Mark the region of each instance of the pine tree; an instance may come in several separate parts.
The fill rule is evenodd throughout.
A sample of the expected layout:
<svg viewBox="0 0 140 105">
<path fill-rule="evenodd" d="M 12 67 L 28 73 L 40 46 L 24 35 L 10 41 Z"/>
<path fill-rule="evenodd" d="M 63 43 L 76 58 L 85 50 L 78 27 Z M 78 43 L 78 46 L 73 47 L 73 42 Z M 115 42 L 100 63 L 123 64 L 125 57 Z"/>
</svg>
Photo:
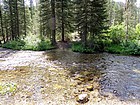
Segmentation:
<svg viewBox="0 0 140 105">
<path fill-rule="evenodd" d="M 3 38 L 4 44 L 5 42 L 5 37 L 4 33 L 3 20 L 3 16 L 2 9 L 2 5 L 0 5 L 0 20 L 1 24 L 0 22 L 1 28 L 1 34 Z"/>
<path fill-rule="evenodd" d="M 51 37 L 52 45 L 56 45 L 56 1 L 55 0 L 51 0 L 51 22 L 52 20 L 51 24 L 51 28 L 52 32 L 51 33 Z"/>
<path fill-rule="evenodd" d="M 26 9 L 25 4 L 25 0 L 23 0 L 23 7 L 24 13 L 23 11 L 24 17 L 24 35 L 26 36 L 27 35 L 26 24 Z"/>
<path fill-rule="evenodd" d="M 73 14 L 72 9 L 72 1 L 70 0 L 56 0 L 56 15 L 57 19 L 56 17 L 57 21 L 57 32 L 60 33 L 61 33 L 61 41 L 63 41 L 64 43 L 66 34 L 72 31 L 73 27 L 72 28 L 73 23 L 72 18 L 73 20 L 73 16 L 72 12 Z"/>
<path fill-rule="evenodd" d="M 106 30 L 108 27 L 106 26 L 107 18 L 106 4 L 106 0 L 84 0 L 78 1 L 80 0 L 75 0 L 76 7 L 75 12 L 76 10 L 76 21 L 78 29 L 81 35 L 83 45 L 86 46 L 87 46 L 87 40 L 88 36 L 93 39 L 97 36 L 98 36 L 104 31 L 102 30 Z"/>
<path fill-rule="evenodd" d="M 49 0 L 40 0 L 39 7 L 40 14 L 39 12 L 40 20 L 40 34 L 42 37 L 45 36 L 48 38 L 50 38 L 51 31 L 50 26 L 49 22 L 50 24 L 51 15 L 51 9 L 50 5 L 51 5 Z"/>
<path fill-rule="evenodd" d="M 27 34 L 27 27 L 26 23 L 27 25 L 26 20 L 26 13 L 27 15 L 26 10 L 25 0 L 21 0 L 19 1 L 18 2 L 18 8 L 19 14 L 18 12 L 19 16 L 18 14 L 19 20 L 19 32 L 20 36 L 25 37 Z"/>
<path fill-rule="evenodd" d="M 30 29 L 30 27 L 29 29 L 31 23 L 30 21 L 30 17 L 28 15 L 30 14 L 29 9 L 29 7 L 25 5 L 25 1 L 23 0 L 3 0 L 3 9 L 2 14 L 3 12 L 2 16 L 3 14 L 3 29 L 6 39 L 5 37 L 6 41 L 11 40 L 15 40 L 20 38 L 21 37 L 27 36 L 26 35 Z"/>
<path fill-rule="evenodd" d="M 75 6 L 75 10 L 76 18 L 75 16 L 76 20 L 76 24 L 79 34 L 80 32 L 82 42 L 85 47 L 86 47 L 87 43 L 87 36 L 89 27 L 88 26 L 88 21 L 87 23 L 88 19 L 87 20 L 88 16 L 87 18 L 88 11 L 88 7 L 87 9 L 88 2 L 85 0 L 80 0 L 82 1 L 76 0 L 72 3 L 77 4 Z"/>
<path fill-rule="evenodd" d="M 4 18 L 3 16 L 3 21 L 4 25 L 3 23 L 4 27 L 4 32 L 6 36 L 4 37 L 6 37 L 6 41 L 8 41 L 12 39 L 11 32 L 11 26 L 10 22 L 11 24 L 10 16 L 9 3 L 9 1 L 7 0 L 3 0 L 3 4 L 4 8 L 3 6 L 4 11 L 3 9 L 3 14 Z"/>
<path fill-rule="evenodd" d="M 89 32 L 90 30 L 90 34 L 94 39 L 94 36 L 99 35 L 104 31 L 102 30 L 106 30 L 108 28 L 106 22 L 107 24 L 107 18 L 106 3 L 107 3 L 106 0 L 95 0 L 91 1 L 90 5 L 90 9 L 89 12 L 90 10 L 89 15 L 90 15 L 89 22 L 90 27 Z"/>
</svg>

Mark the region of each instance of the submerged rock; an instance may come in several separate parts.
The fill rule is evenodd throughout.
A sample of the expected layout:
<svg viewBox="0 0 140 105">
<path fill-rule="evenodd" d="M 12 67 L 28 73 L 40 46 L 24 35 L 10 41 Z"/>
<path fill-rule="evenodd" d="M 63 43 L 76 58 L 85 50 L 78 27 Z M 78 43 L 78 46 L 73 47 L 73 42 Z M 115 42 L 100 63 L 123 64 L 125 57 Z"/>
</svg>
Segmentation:
<svg viewBox="0 0 140 105">
<path fill-rule="evenodd" d="M 93 85 L 89 85 L 88 87 L 87 85 L 87 90 L 92 91 L 93 91 Z"/>
<path fill-rule="evenodd" d="M 87 94 L 81 94 L 76 97 L 76 101 L 80 103 L 85 103 L 89 101 L 89 95 Z"/>
</svg>

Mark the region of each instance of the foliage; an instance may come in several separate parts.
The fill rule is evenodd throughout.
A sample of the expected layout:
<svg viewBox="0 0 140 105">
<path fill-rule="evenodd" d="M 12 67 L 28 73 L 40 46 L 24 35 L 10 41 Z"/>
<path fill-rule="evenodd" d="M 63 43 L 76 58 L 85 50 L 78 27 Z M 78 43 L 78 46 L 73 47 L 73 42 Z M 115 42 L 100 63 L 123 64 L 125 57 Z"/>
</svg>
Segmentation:
<svg viewBox="0 0 140 105">
<path fill-rule="evenodd" d="M 73 4 L 71 0 L 56 0 L 56 15 L 57 19 L 56 17 L 57 23 L 57 33 L 60 34 L 61 32 L 61 36 L 62 38 L 62 34 L 63 34 L 65 34 L 66 38 L 67 36 L 66 35 L 69 35 L 67 34 L 74 31 L 74 27 L 73 23 L 74 25 L 73 19 L 74 21 L 73 8 Z M 64 33 L 63 33 L 62 32 L 63 29 L 64 31 Z"/>
<path fill-rule="evenodd" d="M 26 44 L 25 43 L 24 49 L 29 50 L 36 50 L 38 46 L 38 44 L 40 41 L 39 37 L 35 35 L 31 35 L 31 34 L 27 36 L 25 37 L 27 38 L 23 39 Z"/>
<path fill-rule="evenodd" d="M 39 4 L 33 5 L 31 0 L 30 5 L 26 5 L 25 0 L 14 0 L 10 2 L 10 0 L 3 0 L 0 6 L 1 11 L 0 18 L 0 39 L 2 43 L 2 47 L 4 47 L 18 50 L 22 49 L 23 50 L 45 50 L 55 48 L 51 45 L 50 41 L 52 41 L 52 44 L 56 44 L 55 41 L 56 37 L 60 41 L 60 34 L 63 42 L 65 35 L 65 40 L 71 37 L 72 37 L 71 33 L 77 32 L 81 39 L 81 43 L 78 42 L 73 44 L 72 49 L 73 51 L 87 53 L 92 53 L 95 51 L 105 51 L 113 53 L 128 54 L 139 54 L 140 26 L 139 21 L 140 15 L 140 9 L 136 5 L 136 0 L 124 3 L 120 2 L 116 2 L 112 0 L 60 0 L 41 0 L 37 2 L 33 1 Z M 107 26 L 110 26 L 109 30 Z M 108 33 L 106 33 L 107 29 L 108 29 Z M 126 8 L 124 11 L 124 6 Z"/>
<path fill-rule="evenodd" d="M 39 29 L 40 27 L 40 36 L 45 36 L 50 37 L 51 31 L 51 8 L 50 7 L 51 5 L 49 0 L 40 0 L 39 3 L 39 16 L 40 20 L 39 18 L 40 25 Z"/>
<path fill-rule="evenodd" d="M 25 42 L 21 40 L 13 40 L 11 41 L 10 41 L 2 45 L 2 47 L 11 49 L 18 50 L 23 49 L 23 48 L 25 44 Z"/>
<path fill-rule="evenodd" d="M 41 40 L 38 44 L 36 51 L 37 50 L 42 51 L 52 49 L 56 48 L 50 44 L 52 43 L 48 40 Z"/>
<path fill-rule="evenodd" d="M 130 41 L 123 43 L 123 46 L 125 50 L 126 55 L 127 54 L 136 55 L 140 55 L 140 41 L 138 40 L 132 40 L 134 41 Z"/>
<path fill-rule="evenodd" d="M 2 45 L 5 49 L 6 48 L 17 50 L 27 50 L 42 51 L 56 48 L 50 44 L 52 43 L 48 40 L 42 40 L 36 36 L 35 35 L 31 35 L 22 40 L 18 40 L 10 41 Z"/>
<path fill-rule="evenodd" d="M 124 40 L 125 34 L 125 25 L 123 24 L 117 24 L 119 25 L 111 26 L 109 29 L 109 33 L 108 34 L 111 40 L 112 40 L 112 44 L 116 44 L 120 43 Z"/>
<path fill-rule="evenodd" d="M 136 30 L 135 31 L 138 39 L 140 39 L 140 23 L 136 25 Z"/>
<path fill-rule="evenodd" d="M 106 0 L 84 0 L 78 1 L 80 0 L 76 0 L 74 1 L 76 9 L 75 10 L 76 15 L 75 16 L 75 21 L 76 27 L 78 30 L 78 31 L 81 35 L 82 43 L 86 46 L 88 36 L 92 37 L 93 40 L 94 38 L 94 37 L 98 36 L 103 33 L 103 29 L 105 33 L 105 30 L 108 28 L 106 22 L 107 24 L 107 19 L 106 4 Z"/>
<path fill-rule="evenodd" d="M 112 46 L 106 47 L 106 49 L 105 50 L 110 53 L 126 54 L 129 55 L 140 55 L 140 41 L 136 40 L 133 41 L 123 42 L 120 44 L 110 45 Z"/>
<path fill-rule="evenodd" d="M 10 93 L 10 94 L 15 92 L 17 89 L 17 85 L 13 83 L 10 83 L 6 84 L 0 84 L 0 94 L 3 95 Z"/>
<path fill-rule="evenodd" d="M 120 45 L 112 45 L 110 46 L 105 48 L 105 52 L 106 51 L 110 53 L 114 53 L 121 54 L 125 51 L 122 50 L 124 50 L 122 46 Z"/>
<path fill-rule="evenodd" d="M 94 53 L 94 49 L 88 47 L 84 47 L 84 45 L 83 44 L 79 42 L 74 42 L 76 43 L 73 43 L 72 47 L 72 51 L 76 52 L 87 53 Z"/>
<path fill-rule="evenodd" d="M 136 27 L 136 29 L 135 29 L 131 27 L 132 28 L 128 31 L 129 33 L 129 40 L 128 38 L 126 42 L 125 37 L 125 26 L 122 24 L 118 25 L 120 24 L 113 26 L 110 27 L 109 32 L 110 33 L 106 34 L 108 37 L 108 38 L 105 42 L 105 51 L 112 53 L 126 54 L 135 55 L 139 55 L 140 53 L 140 43 L 139 38 L 140 27 L 139 23 Z M 110 42 L 111 43 L 106 43 L 106 42 Z"/>
</svg>

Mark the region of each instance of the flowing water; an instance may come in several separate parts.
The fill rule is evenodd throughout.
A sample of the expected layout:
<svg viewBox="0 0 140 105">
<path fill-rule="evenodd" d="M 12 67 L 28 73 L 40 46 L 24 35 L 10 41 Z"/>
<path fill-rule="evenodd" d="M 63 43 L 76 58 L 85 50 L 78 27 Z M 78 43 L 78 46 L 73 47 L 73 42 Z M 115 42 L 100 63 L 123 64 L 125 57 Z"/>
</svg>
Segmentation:
<svg viewBox="0 0 140 105">
<path fill-rule="evenodd" d="M 1 68 L 0 75 L 0 105 L 77 105 L 81 104 L 76 101 L 76 97 L 81 94 L 85 93 L 89 95 L 89 101 L 84 105 L 109 105 L 107 104 L 114 105 L 140 105 L 140 57 L 130 56 L 123 56 L 104 53 L 96 54 L 85 54 L 75 53 L 68 50 L 55 50 L 43 52 L 25 51 L 15 51 L 4 49 L 0 49 L 0 70 Z M 93 86 L 93 90 L 88 91 L 87 86 Z"/>
</svg>

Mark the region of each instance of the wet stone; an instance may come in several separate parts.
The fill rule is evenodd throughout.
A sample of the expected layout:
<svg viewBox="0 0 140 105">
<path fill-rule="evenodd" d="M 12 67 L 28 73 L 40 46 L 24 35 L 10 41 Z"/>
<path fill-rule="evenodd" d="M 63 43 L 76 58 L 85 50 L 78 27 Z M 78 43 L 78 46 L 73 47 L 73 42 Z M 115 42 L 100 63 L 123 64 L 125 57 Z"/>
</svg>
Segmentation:
<svg viewBox="0 0 140 105">
<path fill-rule="evenodd" d="M 76 97 L 76 101 L 80 103 L 85 103 L 89 101 L 89 95 L 87 94 L 81 94 Z"/>
<path fill-rule="evenodd" d="M 27 96 L 26 98 L 31 98 L 31 96 Z"/>
<path fill-rule="evenodd" d="M 93 85 L 89 85 L 88 87 L 87 85 L 87 90 L 92 91 L 93 91 Z"/>
<path fill-rule="evenodd" d="M 79 92 L 83 92 L 87 91 L 83 88 L 82 88 L 77 91 Z"/>
</svg>

